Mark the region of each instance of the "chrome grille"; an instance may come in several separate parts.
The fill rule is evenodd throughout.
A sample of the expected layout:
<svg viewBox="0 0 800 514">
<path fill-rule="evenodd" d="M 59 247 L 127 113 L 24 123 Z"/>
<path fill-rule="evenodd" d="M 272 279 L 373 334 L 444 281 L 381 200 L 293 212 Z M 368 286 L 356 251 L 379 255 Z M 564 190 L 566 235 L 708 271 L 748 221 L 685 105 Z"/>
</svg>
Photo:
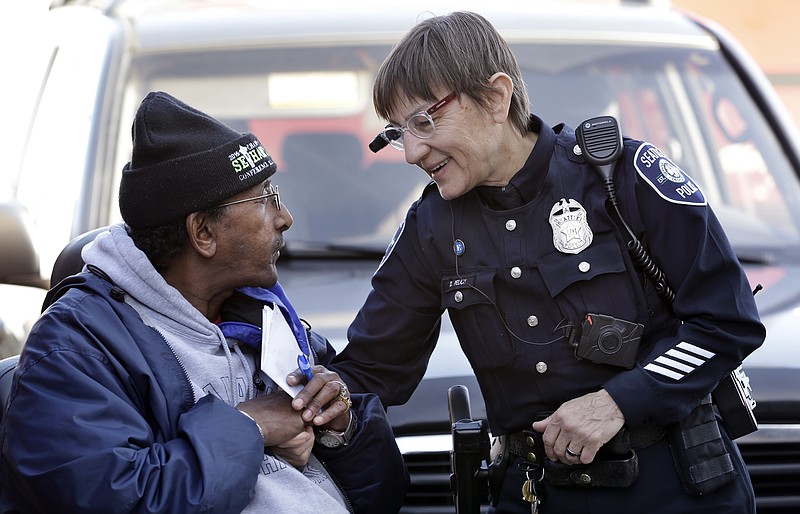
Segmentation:
<svg viewBox="0 0 800 514">
<path fill-rule="evenodd" d="M 758 432 L 740 439 L 737 443 L 753 482 L 759 514 L 786 514 L 800 512 L 800 437 L 800 425 L 793 430 L 762 427 Z M 455 507 L 450 488 L 450 457 L 449 452 L 430 452 L 406 453 L 404 457 L 411 476 L 411 485 L 401 514 L 453 514 Z M 488 508 L 488 497 L 482 504 L 482 512 Z"/>
</svg>

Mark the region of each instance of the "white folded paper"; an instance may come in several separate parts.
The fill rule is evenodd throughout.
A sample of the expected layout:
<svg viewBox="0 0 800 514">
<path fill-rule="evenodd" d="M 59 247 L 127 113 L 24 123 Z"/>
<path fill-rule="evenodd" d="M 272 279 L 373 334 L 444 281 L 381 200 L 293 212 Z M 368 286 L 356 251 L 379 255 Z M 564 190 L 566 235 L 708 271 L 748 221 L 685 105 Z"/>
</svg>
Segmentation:
<svg viewBox="0 0 800 514">
<path fill-rule="evenodd" d="M 297 357 L 301 354 L 297 341 L 289 325 L 278 307 L 272 307 L 265 305 L 262 312 L 262 338 L 261 369 L 279 386 L 294 398 L 304 386 L 289 386 L 286 380 L 288 374 L 298 369 Z"/>
</svg>

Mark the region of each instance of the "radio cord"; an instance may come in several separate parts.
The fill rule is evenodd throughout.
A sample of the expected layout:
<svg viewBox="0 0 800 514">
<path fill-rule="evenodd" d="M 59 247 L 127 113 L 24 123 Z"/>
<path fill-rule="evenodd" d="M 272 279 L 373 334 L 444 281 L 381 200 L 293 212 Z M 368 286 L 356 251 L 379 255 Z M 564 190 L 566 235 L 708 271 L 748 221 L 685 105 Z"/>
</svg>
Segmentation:
<svg viewBox="0 0 800 514">
<path fill-rule="evenodd" d="M 643 245 L 627 224 L 621 214 L 619 208 L 612 176 L 613 165 L 609 164 L 596 166 L 600 173 L 607 198 L 613 207 L 619 222 L 627 232 L 630 238 L 626 245 L 629 253 L 636 267 L 652 280 L 657 293 L 666 303 L 671 304 L 675 298 L 675 293 L 669 285 L 666 276 L 647 252 Z"/>
<path fill-rule="evenodd" d="M 475 291 L 489 302 L 496 312 L 501 323 L 507 332 L 515 339 L 525 344 L 537 346 L 546 346 L 565 339 L 566 335 L 564 333 L 556 338 L 546 342 L 536 342 L 525 339 L 519 336 L 510 328 L 498 306 L 489 296 L 476 286 L 465 282 L 466 286 Z M 455 218 L 453 210 L 452 200 L 448 202 L 451 214 L 451 239 L 454 244 L 456 240 L 455 233 Z M 563 318 L 556 327 L 553 332 L 560 330 L 567 330 L 572 328 L 572 323 Z M 455 270 L 456 275 L 459 279 L 463 279 L 459 270 L 458 255 L 453 247 Z"/>
</svg>

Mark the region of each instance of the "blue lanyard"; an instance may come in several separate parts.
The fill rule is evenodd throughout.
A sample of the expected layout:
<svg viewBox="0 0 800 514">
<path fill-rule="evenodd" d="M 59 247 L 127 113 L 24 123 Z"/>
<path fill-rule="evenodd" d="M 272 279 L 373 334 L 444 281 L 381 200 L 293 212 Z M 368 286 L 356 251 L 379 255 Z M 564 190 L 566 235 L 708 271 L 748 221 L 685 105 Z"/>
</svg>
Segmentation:
<svg viewBox="0 0 800 514">
<path fill-rule="evenodd" d="M 309 381 L 312 375 L 309 358 L 310 350 L 305 328 L 301 322 L 294 308 L 279 283 L 270 288 L 247 287 L 238 289 L 240 292 L 250 297 L 266 303 L 272 303 L 278 307 L 292 330 L 300 350 L 297 360 L 298 366 Z M 261 348 L 262 331 L 260 327 L 245 322 L 221 322 L 219 326 L 225 336 L 234 338 L 258 350 Z"/>
</svg>

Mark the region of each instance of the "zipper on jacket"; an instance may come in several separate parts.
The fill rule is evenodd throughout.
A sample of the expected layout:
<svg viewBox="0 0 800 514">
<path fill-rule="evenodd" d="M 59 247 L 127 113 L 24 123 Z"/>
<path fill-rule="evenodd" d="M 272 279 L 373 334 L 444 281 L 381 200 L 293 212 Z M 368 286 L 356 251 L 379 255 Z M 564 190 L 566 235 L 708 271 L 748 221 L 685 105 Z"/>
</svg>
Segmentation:
<svg viewBox="0 0 800 514">
<path fill-rule="evenodd" d="M 160 331 L 154 329 L 159 335 L 166 345 L 168 347 L 178 363 L 182 371 L 190 392 L 192 400 L 190 407 L 196 403 L 197 401 L 188 373 L 185 367 L 181 361 L 178 357 L 174 350 Z"/>
<path fill-rule="evenodd" d="M 348 512 L 353 513 L 355 512 L 351 502 L 347 493 L 341 485 L 334 474 L 330 470 L 327 466 L 326 462 L 319 456 L 315 455 L 320 464 L 321 464 L 344 499 L 346 508 L 347 508 Z"/>
</svg>

